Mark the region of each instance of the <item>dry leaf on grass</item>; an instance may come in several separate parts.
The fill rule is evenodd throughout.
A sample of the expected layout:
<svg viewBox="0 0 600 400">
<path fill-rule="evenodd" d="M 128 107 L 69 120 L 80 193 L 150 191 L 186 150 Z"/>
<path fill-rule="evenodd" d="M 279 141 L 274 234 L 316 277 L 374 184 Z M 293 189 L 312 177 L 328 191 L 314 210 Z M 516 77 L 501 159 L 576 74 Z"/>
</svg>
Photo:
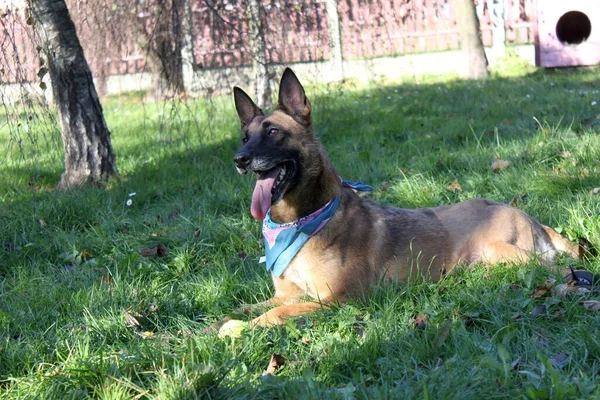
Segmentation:
<svg viewBox="0 0 600 400">
<path fill-rule="evenodd" d="M 522 201 L 528 197 L 529 196 L 525 193 L 518 193 L 514 195 L 510 202 L 510 205 L 514 207 L 518 207 L 521 202 Z"/>
<path fill-rule="evenodd" d="M 141 329 L 141 325 L 140 321 L 143 317 L 138 315 L 134 315 L 128 312 L 125 312 L 124 315 L 127 326 L 137 329 Z"/>
<path fill-rule="evenodd" d="M 500 160 L 496 159 L 492 164 L 491 167 L 494 173 L 498 173 L 501 170 L 509 166 L 510 166 L 511 163 L 508 161 L 504 160 Z"/>
<path fill-rule="evenodd" d="M 445 188 L 449 191 L 456 193 L 460 192 L 462 189 L 462 188 L 458 180 L 456 179 L 454 180 Z"/>
<path fill-rule="evenodd" d="M 104 275 L 106 276 L 101 276 L 98 281 L 101 284 L 109 284 L 113 283 L 113 279 L 111 275 Z"/>
<path fill-rule="evenodd" d="M 266 370 L 263 372 L 262 376 L 269 375 L 273 375 L 276 371 L 278 369 L 285 364 L 286 360 L 283 356 L 279 355 L 280 354 L 273 353 L 270 361 L 268 365 Z"/>
<path fill-rule="evenodd" d="M 600 301 L 596 300 L 584 300 L 586 301 L 581 301 L 579 304 L 583 306 L 586 309 L 592 311 L 600 311 Z"/>
<path fill-rule="evenodd" d="M 154 247 L 150 247 L 142 249 L 140 252 L 144 257 L 165 257 L 167 254 L 167 250 L 164 244 L 160 243 L 158 245 Z"/>
<path fill-rule="evenodd" d="M 592 195 L 594 195 L 600 193 L 600 187 L 596 187 L 591 190 L 590 190 L 589 194 Z"/>
<path fill-rule="evenodd" d="M 540 286 L 538 287 L 537 287 L 535 292 L 530 296 L 533 298 L 539 298 L 544 296 L 547 294 L 548 290 L 546 287 L 542 287 Z"/>
<path fill-rule="evenodd" d="M 572 153 L 570 151 L 566 150 L 558 153 L 559 156 L 563 158 L 568 158 L 572 156 Z"/>
</svg>

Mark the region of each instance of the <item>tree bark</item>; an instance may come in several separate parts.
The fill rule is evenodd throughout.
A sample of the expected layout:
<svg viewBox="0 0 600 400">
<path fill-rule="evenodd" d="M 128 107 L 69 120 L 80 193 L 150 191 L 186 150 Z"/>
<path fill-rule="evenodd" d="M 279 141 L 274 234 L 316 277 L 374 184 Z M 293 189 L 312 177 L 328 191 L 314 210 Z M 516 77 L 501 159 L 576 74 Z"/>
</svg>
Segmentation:
<svg viewBox="0 0 600 400">
<path fill-rule="evenodd" d="M 483 79 L 487 78 L 489 74 L 488 69 L 488 63 L 481 37 L 480 26 L 476 11 L 476 8 L 473 0 L 455 0 L 457 21 L 461 43 L 461 47 L 467 58 L 467 66 L 466 77 L 473 79 Z"/>
<path fill-rule="evenodd" d="M 87 184 L 99 184 L 117 173 L 115 159 L 108 130 L 89 67 L 80 44 L 75 28 L 64 0 L 30 0 L 30 4 L 48 63 L 54 99 L 60 116 L 65 157 L 65 169 L 58 186 L 65 188 Z"/>
<path fill-rule="evenodd" d="M 331 52 L 331 60 L 332 72 L 334 80 L 339 81 L 343 80 L 344 76 L 343 71 L 343 60 L 339 16 L 337 6 L 337 0 L 326 0 L 326 9 L 329 44 Z"/>
<path fill-rule="evenodd" d="M 182 43 L 184 39 L 183 24 L 186 10 L 184 0 L 157 0 L 155 8 L 143 14 L 153 16 L 156 20 L 153 24 L 153 32 L 149 33 L 146 29 L 146 17 L 138 18 L 136 38 L 136 43 L 145 53 L 146 64 L 152 73 L 152 82 L 156 98 L 168 98 L 185 94 L 185 88 L 183 74 Z"/>
<path fill-rule="evenodd" d="M 250 37 L 250 46 L 252 59 L 252 63 L 255 77 L 255 94 L 257 99 L 258 105 L 264 109 L 268 109 L 272 107 L 272 96 L 269 73 L 267 65 L 266 45 L 265 38 L 264 25 L 260 13 L 260 4 L 259 0 L 248 0 L 248 12 Z"/>
</svg>

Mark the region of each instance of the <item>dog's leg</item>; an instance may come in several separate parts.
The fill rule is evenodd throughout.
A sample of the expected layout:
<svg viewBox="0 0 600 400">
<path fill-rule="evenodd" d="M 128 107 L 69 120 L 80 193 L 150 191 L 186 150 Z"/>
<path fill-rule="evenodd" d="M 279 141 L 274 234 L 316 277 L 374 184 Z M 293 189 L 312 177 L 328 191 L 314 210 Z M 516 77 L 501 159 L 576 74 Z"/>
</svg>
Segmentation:
<svg viewBox="0 0 600 400">
<path fill-rule="evenodd" d="M 275 297 L 268 300 L 253 304 L 248 304 L 235 309 L 232 314 L 242 314 L 248 316 L 257 310 L 271 306 L 278 306 L 285 303 L 290 302 L 290 300 Z"/>
<path fill-rule="evenodd" d="M 330 305 L 334 303 L 333 298 L 330 298 L 319 301 L 307 302 L 296 304 L 284 305 L 276 307 L 249 322 L 250 327 L 263 326 L 272 326 L 284 324 L 286 318 L 298 316 L 310 313 L 320 309 L 329 309 Z M 340 303 L 344 302 L 345 298 L 336 297 L 335 302 Z"/>
<path fill-rule="evenodd" d="M 524 263 L 528 261 L 533 257 L 537 256 L 531 252 L 522 249 L 514 245 L 500 241 L 496 241 L 485 245 L 485 246 L 481 251 L 481 259 L 474 261 L 477 262 L 484 262 L 485 264 L 494 265 L 502 262 L 517 263 Z"/>
</svg>

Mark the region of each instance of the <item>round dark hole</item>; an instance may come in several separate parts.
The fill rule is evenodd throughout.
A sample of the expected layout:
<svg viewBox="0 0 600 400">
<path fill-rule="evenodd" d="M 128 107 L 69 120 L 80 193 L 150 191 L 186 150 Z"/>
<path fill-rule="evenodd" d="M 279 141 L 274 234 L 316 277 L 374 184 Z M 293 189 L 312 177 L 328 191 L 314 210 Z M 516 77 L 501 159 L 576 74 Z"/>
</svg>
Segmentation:
<svg viewBox="0 0 600 400">
<path fill-rule="evenodd" d="M 591 33 L 591 22 L 587 15 L 579 11 L 569 11 L 560 17 L 556 25 L 556 35 L 561 42 L 567 44 L 579 44 L 587 40 Z"/>
</svg>

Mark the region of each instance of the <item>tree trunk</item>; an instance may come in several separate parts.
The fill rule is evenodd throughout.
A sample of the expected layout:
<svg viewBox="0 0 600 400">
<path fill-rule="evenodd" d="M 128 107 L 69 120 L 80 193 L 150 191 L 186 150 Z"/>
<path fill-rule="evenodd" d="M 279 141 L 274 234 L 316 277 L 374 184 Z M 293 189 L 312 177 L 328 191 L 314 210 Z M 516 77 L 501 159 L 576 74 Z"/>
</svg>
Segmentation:
<svg viewBox="0 0 600 400">
<path fill-rule="evenodd" d="M 182 43 L 184 39 L 183 34 L 183 19 L 185 15 L 185 0 L 157 0 L 155 8 L 143 13 L 144 17 L 138 18 L 136 37 L 137 46 L 145 53 L 145 61 L 152 75 L 152 85 L 154 89 L 156 98 L 169 98 L 185 94 L 185 89 L 183 75 Z M 152 33 L 146 30 L 146 19 L 148 15 L 154 17 Z"/>
<path fill-rule="evenodd" d="M 475 5 L 473 0 L 455 0 L 457 21 L 461 43 L 461 47 L 467 58 L 467 66 L 466 77 L 473 79 L 484 79 L 488 77 L 488 63 L 481 37 L 480 26 L 476 11 Z"/>
<path fill-rule="evenodd" d="M 54 99 L 60 115 L 65 157 L 65 170 L 58 185 L 64 188 L 83 185 L 88 183 L 99 184 L 117 173 L 114 154 L 111 146 L 110 133 L 106 124 L 90 70 L 78 38 L 75 28 L 64 0 L 30 0 L 30 6 L 37 24 L 37 29 L 42 41 L 48 63 Z"/>
<path fill-rule="evenodd" d="M 262 108 L 267 109 L 272 107 L 272 96 L 269 73 L 267 66 L 266 48 L 264 26 L 260 13 L 260 4 L 259 0 L 248 0 L 248 13 L 250 37 L 250 46 L 252 59 L 252 63 L 255 77 L 255 92 L 258 104 Z"/>
<path fill-rule="evenodd" d="M 337 0 L 326 0 L 327 28 L 328 26 L 329 45 L 331 52 L 331 60 L 332 72 L 334 80 L 339 81 L 343 80 L 343 60 L 339 16 L 337 6 Z"/>
</svg>

